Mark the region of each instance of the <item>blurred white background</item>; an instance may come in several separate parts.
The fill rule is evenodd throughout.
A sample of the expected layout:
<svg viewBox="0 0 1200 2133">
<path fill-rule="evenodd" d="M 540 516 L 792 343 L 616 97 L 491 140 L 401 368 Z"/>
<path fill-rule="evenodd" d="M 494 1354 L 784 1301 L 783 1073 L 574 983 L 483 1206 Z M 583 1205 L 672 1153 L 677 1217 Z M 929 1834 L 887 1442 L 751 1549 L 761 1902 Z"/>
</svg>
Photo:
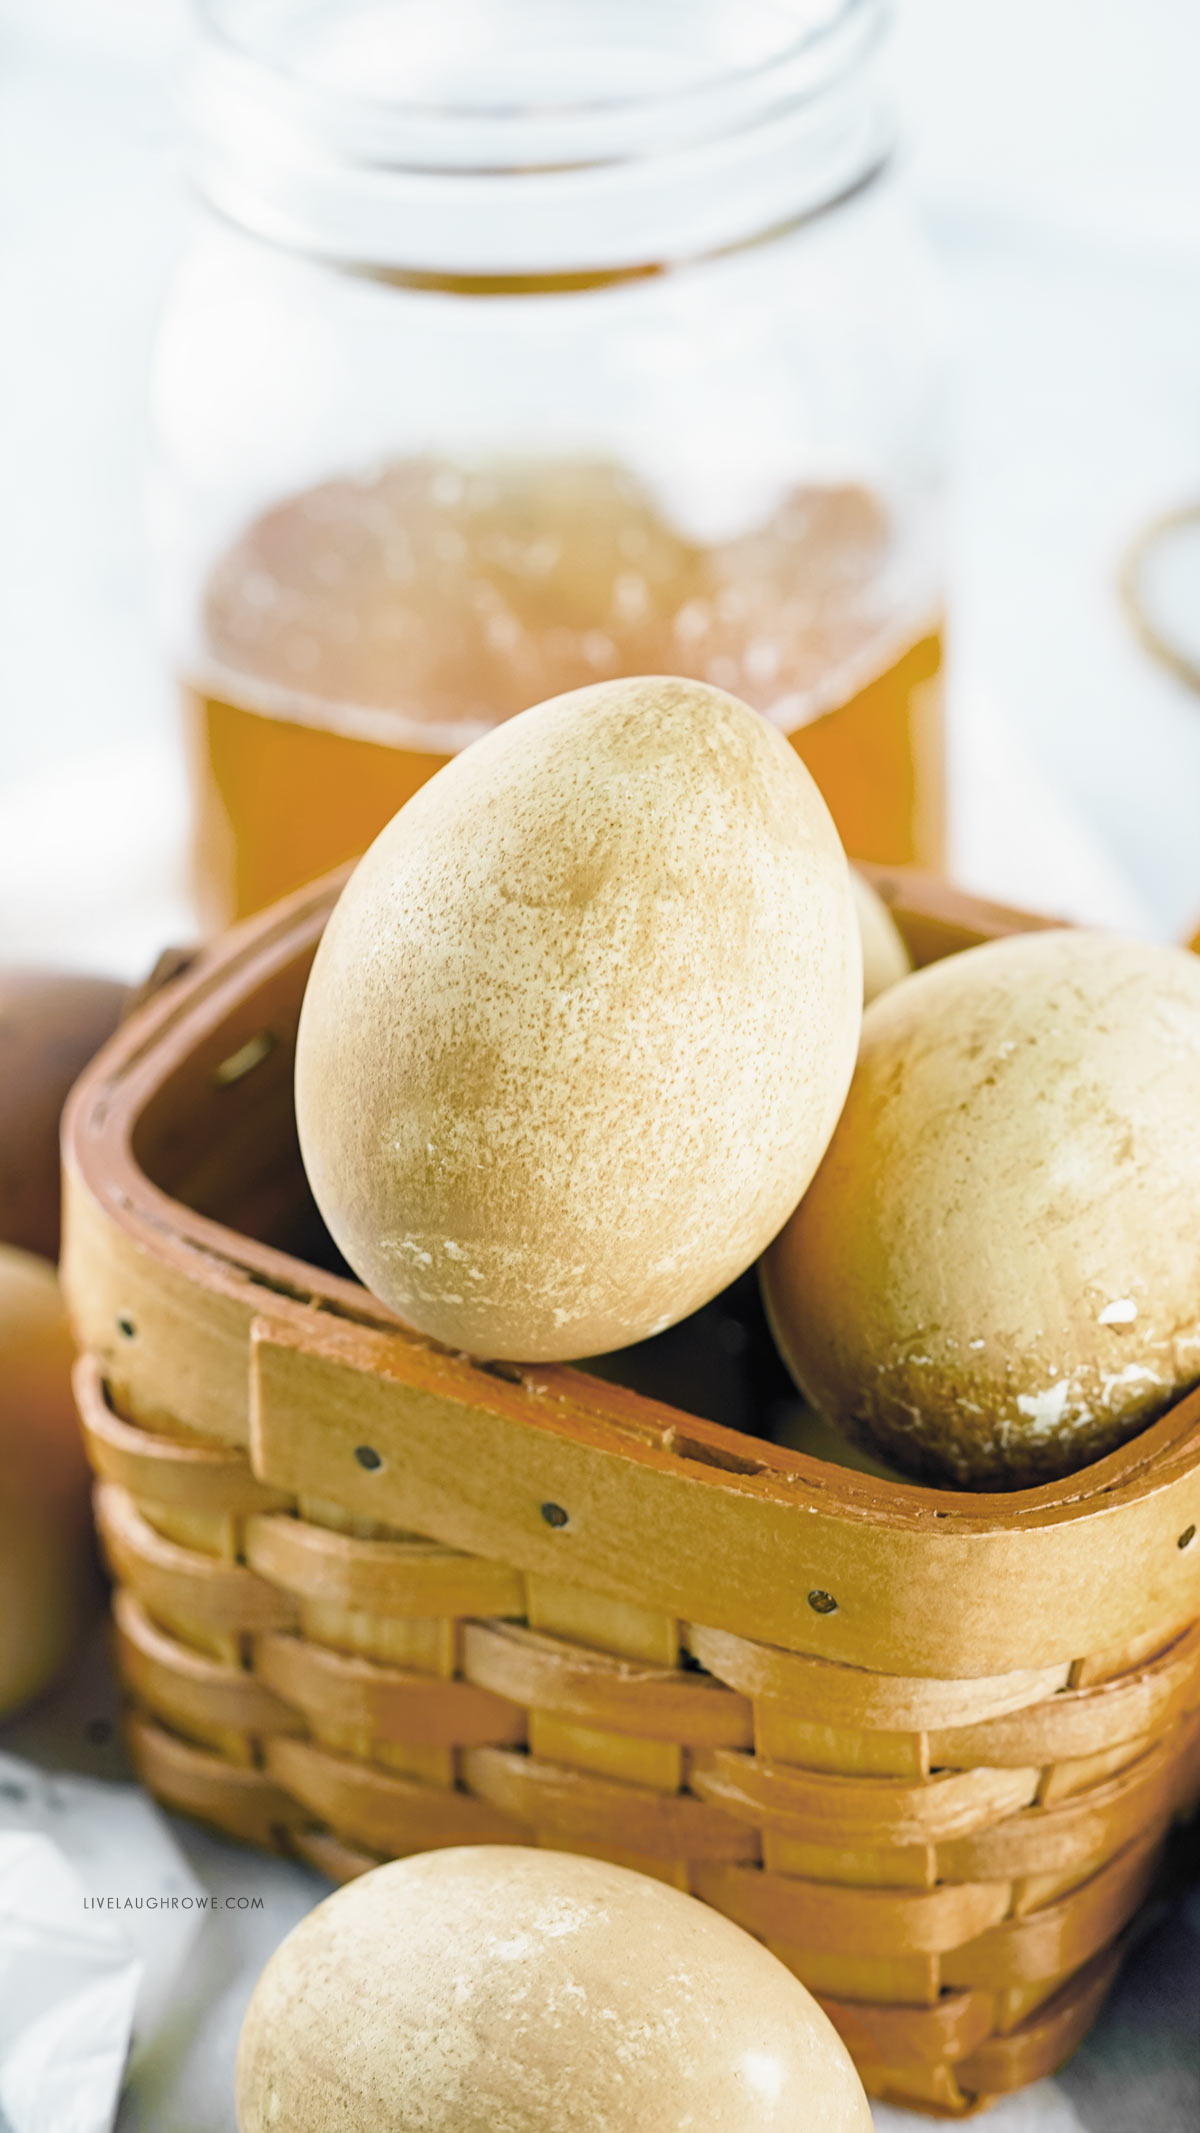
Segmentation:
<svg viewBox="0 0 1200 2133">
<path fill-rule="evenodd" d="M 1117 573 L 1126 544 L 1152 516 L 1200 494 L 1200 135 L 1200 7 L 1184 0 L 899 0 L 896 64 L 913 185 L 951 289 L 960 348 L 951 556 L 952 705 L 957 747 L 958 873 L 972 884 L 1065 912 L 1175 934 L 1200 919 L 1200 699 L 1140 649 L 1118 604 Z M 183 810 L 172 697 L 157 654 L 140 490 L 146 377 L 156 318 L 187 209 L 179 168 L 175 96 L 186 25 L 185 0 L 0 0 L 0 470 L 0 953 L 137 970 L 166 934 L 190 930 L 178 858 Z M 1200 567 L 1179 633 L 1200 637 Z"/>
</svg>

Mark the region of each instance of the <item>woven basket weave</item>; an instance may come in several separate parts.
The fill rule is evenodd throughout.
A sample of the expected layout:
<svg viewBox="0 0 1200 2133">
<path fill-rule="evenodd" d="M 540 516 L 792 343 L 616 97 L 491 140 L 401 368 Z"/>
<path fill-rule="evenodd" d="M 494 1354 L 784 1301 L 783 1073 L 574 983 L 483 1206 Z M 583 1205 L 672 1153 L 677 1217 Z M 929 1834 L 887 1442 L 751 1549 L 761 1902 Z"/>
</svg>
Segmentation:
<svg viewBox="0 0 1200 2133">
<path fill-rule="evenodd" d="M 335 1274 L 299 1161 L 290 1097 L 295 1029 L 306 972 L 339 884 L 335 878 L 251 921 L 165 986 L 112 1041 L 78 1086 L 66 1122 L 66 1286 L 82 1352 L 77 1371 L 138 1770 L 165 1802 L 345 1878 L 388 1856 L 458 1842 L 532 1842 L 621 1859 L 710 1901 L 771 1946 L 823 2001 L 874 2093 L 953 2117 L 1058 2066 L 1092 2021 L 1159 1864 L 1169 1824 L 1194 1801 L 1200 1771 L 1200 1394 L 1184 1400 L 1133 1443 L 1070 1481 L 1005 1497 L 950 1494 L 876 1480 L 666 1407 L 570 1368 L 487 1368 L 417 1340 L 356 1284 Z M 911 876 L 881 882 L 918 962 L 1035 923 Z"/>
</svg>

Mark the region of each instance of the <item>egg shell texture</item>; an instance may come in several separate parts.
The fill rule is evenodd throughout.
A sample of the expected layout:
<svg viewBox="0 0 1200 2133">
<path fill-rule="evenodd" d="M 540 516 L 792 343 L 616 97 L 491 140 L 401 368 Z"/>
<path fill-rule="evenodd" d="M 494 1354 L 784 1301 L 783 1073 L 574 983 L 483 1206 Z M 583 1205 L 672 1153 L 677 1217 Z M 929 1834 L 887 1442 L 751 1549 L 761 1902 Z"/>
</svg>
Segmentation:
<svg viewBox="0 0 1200 2133">
<path fill-rule="evenodd" d="M 38 1257 L 2 1244 L 0 1248 L 0 1717 L 42 1693 L 63 1665 L 88 1613 L 98 1608 L 100 1596 L 91 1543 L 90 1478 L 71 1390 L 72 1341 L 53 1266 Z"/>
<path fill-rule="evenodd" d="M 427 1854 L 375 1870 L 323 1903 L 284 1942 L 259 1981 L 243 2027 L 237 2071 L 238 2133 L 580 2133 L 870 2133 L 871 2114 L 848 2055 L 824 2013 L 780 1962 L 731 1922 L 663 1884 L 602 1861 L 530 1850 L 484 1847 Z"/>
<path fill-rule="evenodd" d="M 843 1115 L 811 1189 L 764 1262 L 764 1294 L 776 1339 L 805 1395 L 838 1427 L 914 1475 L 981 1488 L 1020 1487 L 1058 1478 L 1117 1447 L 1200 1378 L 1200 964 L 1183 950 L 1078 931 L 1026 935 L 978 947 L 909 977 L 873 1003 L 864 1018 L 858 1066 Z"/>
<path fill-rule="evenodd" d="M 887 906 L 872 885 L 856 869 L 851 869 L 851 884 L 860 928 L 863 956 L 863 996 L 864 1006 L 912 971 L 913 964 L 904 940 Z"/>
<path fill-rule="evenodd" d="M 89 975 L 15 968 L 0 969 L 0 1241 L 49 1259 L 58 1257 L 60 1216 L 59 1116 L 72 1084 L 116 1026 L 126 997 L 124 986 Z"/>
<path fill-rule="evenodd" d="M 374 843 L 346 887 L 320 945 L 302 1011 L 297 1058 L 297 1112 L 304 1160 L 318 1203 L 341 1250 L 367 1285 L 422 1332 L 478 1354 L 536 1361 L 601 1353 L 653 1334 L 701 1305 L 751 1263 L 788 1215 L 822 1156 L 850 1080 L 860 1020 L 861 955 L 846 863 L 823 800 L 784 738 L 737 700 L 698 684 L 652 680 L 606 684 L 554 700 L 506 724 L 430 780 Z"/>
</svg>

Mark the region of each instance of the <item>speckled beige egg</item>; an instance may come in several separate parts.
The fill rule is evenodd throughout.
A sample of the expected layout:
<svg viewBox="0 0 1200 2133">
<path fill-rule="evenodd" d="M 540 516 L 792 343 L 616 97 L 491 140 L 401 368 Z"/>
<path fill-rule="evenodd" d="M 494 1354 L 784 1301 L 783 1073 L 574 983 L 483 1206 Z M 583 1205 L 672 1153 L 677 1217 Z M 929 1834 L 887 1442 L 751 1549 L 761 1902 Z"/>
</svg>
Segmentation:
<svg viewBox="0 0 1200 2133">
<path fill-rule="evenodd" d="M 1200 962 L 1183 950 L 1080 931 L 1049 931 L 980 946 L 918 973 L 876 1000 L 865 1014 L 859 1060 L 846 1107 L 813 1185 L 763 1262 L 766 1306 L 780 1350 L 809 1401 L 845 1433 L 917 1477 L 978 1488 L 1020 1487 L 1059 1477 L 1116 1448 L 1200 1378 Z"/>
<path fill-rule="evenodd" d="M 487 1847 L 429 1853 L 374 1870 L 324 1902 L 294 1930 L 266 1967 L 245 2016 L 237 2065 L 238 2133 L 802 2133 L 870 2133 L 871 2114 L 848 2053 L 817 2003 L 775 1957 L 726 1918 L 654 1880 L 598 1860 L 531 1850 Z"/>
<path fill-rule="evenodd" d="M 89 1475 L 71 1391 L 72 1342 L 53 1266 L 23 1251 L 0 1245 L 0 1717 L 44 1692 L 63 1666 L 90 1610 L 98 1612 L 100 1597 L 91 1539 Z"/>
<path fill-rule="evenodd" d="M 861 957 L 846 859 L 816 785 L 780 733 L 734 698 L 698 683 L 653 678 L 605 684 L 553 700 L 507 723 L 445 767 L 403 808 L 361 861 L 331 917 L 308 984 L 299 1030 L 295 1093 L 302 1154 L 317 1201 L 336 1243 L 367 1286 L 424 1334 L 479 1355 L 536 1361 L 594 1355 L 644 1339 L 694 1311 L 753 1262 L 802 1194 L 828 1141 L 850 1080 L 860 1021 Z"/>
<path fill-rule="evenodd" d="M 116 1026 L 126 995 L 120 984 L 90 975 L 5 967 L 0 970 L 0 1242 L 55 1260 L 59 1250 L 59 1116 L 72 1084 Z"/>
<path fill-rule="evenodd" d="M 890 911 L 874 887 L 855 869 L 851 869 L 851 883 L 860 931 L 863 957 L 863 999 L 865 1005 L 910 973 L 913 967 L 909 951 Z"/>
</svg>

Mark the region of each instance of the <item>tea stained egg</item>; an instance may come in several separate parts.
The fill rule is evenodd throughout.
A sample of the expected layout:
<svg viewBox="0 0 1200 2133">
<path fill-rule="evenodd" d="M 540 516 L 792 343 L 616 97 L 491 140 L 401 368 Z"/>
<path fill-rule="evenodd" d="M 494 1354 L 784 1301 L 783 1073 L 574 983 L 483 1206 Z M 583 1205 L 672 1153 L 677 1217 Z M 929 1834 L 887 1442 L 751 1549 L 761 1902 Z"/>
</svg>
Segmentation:
<svg viewBox="0 0 1200 2133">
<path fill-rule="evenodd" d="M 653 678 L 598 685 L 548 702 L 506 723 L 437 773 L 384 829 L 347 884 L 316 954 L 299 1027 L 295 1090 L 301 1149 L 316 1199 L 336 1243 L 365 1284 L 421 1333 L 482 1356 L 541 1361 L 598 1354 L 647 1338 L 700 1307 L 754 1261 L 798 1200 L 824 1152 L 850 1081 L 861 1016 L 861 949 L 846 860 L 819 790 L 782 735 L 736 699 L 699 683 Z"/>
<path fill-rule="evenodd" d="M 910 973 L 913 966 L 908 949 L 889 909 L 872 884 L 856 869 L 851 868 L 851 884 L 860 928 L 863 956 L 863 999 L 866 1006 L 881 993 Z"/>
<path fill-rule="evenodd" d="M 0 1241 L 51 1260 L 58 1258 L 60 1221 L 59 1123 L 63 1106 L 73 1083 L 116 1026 L 127 995 L 123 986 L 95 976 L 18 968 L 0 968 Z"/>
<path fill-rule="evenodd" d="M 601 2133 L 871 2133 L 871 2113 L 850 2058 L 824 2012 L 778 1960 L 728 1919 L 659 1882 L 603 1861 L 531 1849 L 474 1847 L 425 1854 L 376 1869 L 323 1902 L 284 1941 L 259 1980 L 241 2032 L 237 2071 L 238 2133 Z"/>
<path fill-rule="evenodd" d="M 98 1611 L 100 1596 L 91 1536 L 89 1473 L 71 1390 L 73 1346 L 54 1268 L 40 1257 L 0 1244 L 0 1718 L 44 1692 L 65 1663 L 89 1613 Z"/>
<path fill-rule="evenodd" d="M 876 999 L 865 1013 L 859 1059 L 845 1109 L 812 1186 L 764 1260 L 763 1290 L 776 1342 L 806 1398 L 844 1434 L 913 1475 L 969 1488 L 1018 1488 L 1058 1478 L 1114 1449 L 1200 1380 L 1200 964 L 1185 950 L 1078 930 L 1048 930 L 978 946 L 922 970 Z"/>
</svg>

